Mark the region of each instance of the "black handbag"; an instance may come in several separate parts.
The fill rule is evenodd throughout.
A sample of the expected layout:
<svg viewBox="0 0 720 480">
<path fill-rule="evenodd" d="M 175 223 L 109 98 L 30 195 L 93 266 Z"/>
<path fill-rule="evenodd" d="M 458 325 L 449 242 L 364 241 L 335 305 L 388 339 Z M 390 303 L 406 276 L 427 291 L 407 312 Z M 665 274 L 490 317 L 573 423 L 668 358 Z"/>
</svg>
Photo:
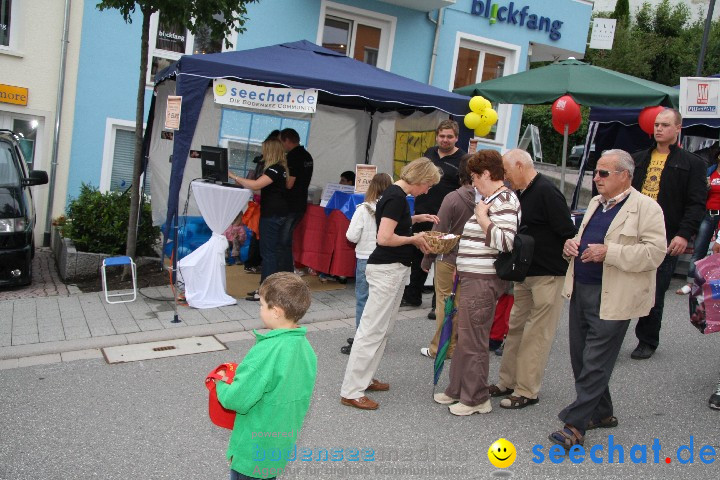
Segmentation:
<svg viewBox="0 0 720 480">
<path fill-rule="evenodd" d="M 535 244 L 534 238 L 526 234 L 520 233 L 520 229 L 515 236 L 512 251 L 500 253 L 494 263 L 494 267 L 499 278 L 508 281 L 522 282 L 525 279 L 531 263 Z"/>
</svg>

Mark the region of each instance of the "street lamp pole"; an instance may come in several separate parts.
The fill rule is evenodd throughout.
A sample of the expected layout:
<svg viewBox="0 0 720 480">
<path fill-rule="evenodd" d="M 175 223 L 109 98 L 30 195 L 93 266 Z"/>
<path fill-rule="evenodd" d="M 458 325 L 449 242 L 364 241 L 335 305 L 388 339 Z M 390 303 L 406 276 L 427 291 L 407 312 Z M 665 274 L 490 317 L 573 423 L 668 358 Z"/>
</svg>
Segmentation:
<svg viewBox="0 0 720 480">
<path fill-rule="evenodd" d="M 704 60 L 706 48 L 711 27 L 715 0 L 710 0 L 707 16 L 704 29 L 700 52 L 697 65 L 696 76 L 701 76 Z"/>
</svg>

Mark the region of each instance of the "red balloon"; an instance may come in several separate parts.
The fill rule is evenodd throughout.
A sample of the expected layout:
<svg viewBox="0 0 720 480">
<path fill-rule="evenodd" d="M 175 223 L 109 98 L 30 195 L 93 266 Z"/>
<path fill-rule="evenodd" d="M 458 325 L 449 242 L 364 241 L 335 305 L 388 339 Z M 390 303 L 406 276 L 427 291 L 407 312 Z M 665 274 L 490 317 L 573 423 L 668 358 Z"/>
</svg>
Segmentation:
<svg viewBox="0 0 720 480">
<path fill-rule="evenodd" d="M 569 95 L 565 95 L 558 98 L 552 105 L 552 111 L 553 119 L 557 119 L 562 124 L 570 123 L 576 119 L 576 117 L 580 116 L 580 107 Z"/>
<path fill-rule="evenodd" d="M 577 116 L 568 123 L 568 135 L 575 133 L 579 128 L 582 122 L 582 118 L 579 112 Z M 564 134 L 565 123 L 562 123 L 553 116 L 552 121 L 553 126 L 556 131 L 562 135 Z"/>
<path fill-rule="evenodd" d="M 651 107 L 646 107 L 642 109 L 638 117 L 638 120 L 640 128 L 649 135 L 654 135 L 654 125 L 657 115 L 661 112 L 665 110 L 665 108 L 661 106 L 653 106 Z"/>
</svg>

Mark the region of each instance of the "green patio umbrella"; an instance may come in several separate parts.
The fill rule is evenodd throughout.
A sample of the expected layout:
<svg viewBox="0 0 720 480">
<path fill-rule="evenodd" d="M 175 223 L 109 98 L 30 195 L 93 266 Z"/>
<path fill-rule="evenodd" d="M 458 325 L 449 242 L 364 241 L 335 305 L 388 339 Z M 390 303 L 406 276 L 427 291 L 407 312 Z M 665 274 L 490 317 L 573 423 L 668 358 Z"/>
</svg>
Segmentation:
<svg viewBox="0 0 720 480">
<path fill-rule="evenodd" d="M 592 107 L 642 107 L 660 105 L 677 108 L 679 104 L 679 90 L 663 85 L 589 64 L 572 58 L 557 63 L 455 89 L 455 93 L 470 96 L 480 95 L 493 102 L 509 104 L 551 104 L 562 95 L 569 95 L 579 104 Z M 564 187 L 564 182 L 567 146 L 567 132 L 564 141 L 562 164 L 562 183 Z"/>
</svg>

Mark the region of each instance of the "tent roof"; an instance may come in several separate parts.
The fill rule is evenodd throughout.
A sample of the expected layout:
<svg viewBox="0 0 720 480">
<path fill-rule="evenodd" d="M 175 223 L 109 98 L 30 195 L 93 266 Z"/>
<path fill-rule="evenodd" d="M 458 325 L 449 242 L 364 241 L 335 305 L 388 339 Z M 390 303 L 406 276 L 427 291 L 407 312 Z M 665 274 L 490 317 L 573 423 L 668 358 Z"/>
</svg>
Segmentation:
<svg viewBox="0 0 720 480">
<path fill-rule="evenodd" d="M 314 88 L 320 90 L 319 101 L 326 104 L 354 108 L 369 108 L 383 110 L 396 110 L 405 108 L 438 109 L 454 115 L 464 115 L 468 110 L 467 98 L 372 66 L 307 41 L 301 41 L 245 50 L 211 54 L 186 55 L 156 75 L 156 84 L 178 75 L 189 75 L 210 78 L 232 78 L 255 83 L 271 84 L 300 89 Z"/>
</svg>

